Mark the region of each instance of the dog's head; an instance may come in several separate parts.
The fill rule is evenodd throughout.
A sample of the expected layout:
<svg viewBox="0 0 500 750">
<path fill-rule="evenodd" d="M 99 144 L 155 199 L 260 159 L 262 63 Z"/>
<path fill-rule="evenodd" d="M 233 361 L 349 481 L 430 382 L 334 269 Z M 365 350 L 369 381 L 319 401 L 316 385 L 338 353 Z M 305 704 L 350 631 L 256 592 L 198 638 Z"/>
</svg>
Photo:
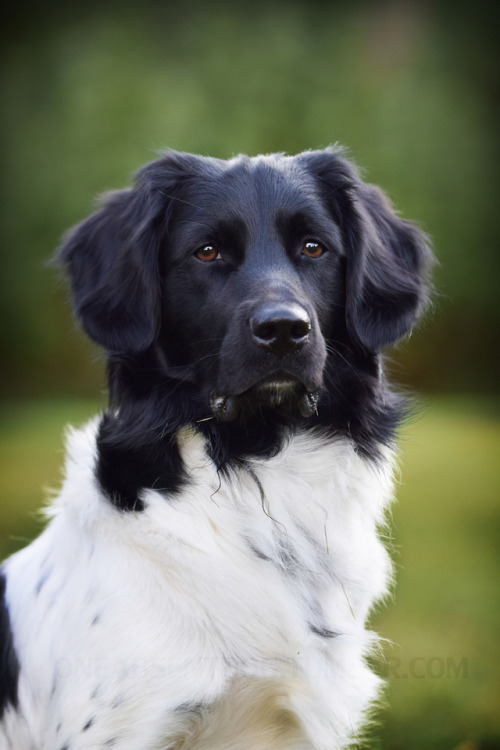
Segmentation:
<svg viewBox="0 0 500 750">
<path fill-rule="evenodd" d="M 355 167 L 335 148 L 294 156 L 239 157 L 226 161 L 171 152 L 139 171 L 134 188 L 106 195 L 99 211 L 75 228 L 60 248 L 59 259 L 68 266 L 77 313 L 90 337 L 107 349 L 109 356 L 132 359 L 153 348 L 165 376 L 194 384 L 217 418 L 231 421 L 257 404 L 305 417 L 313 413 L 324 382 L 325 364 L 332 353 L 344 359 L 354 352 L 369 357 L 409 333 L 426 300 L 426 271 L 430 255 L 424 236 L 412 225 L 397 217 L 380 191 L 363 183 Z"/>
</svg>

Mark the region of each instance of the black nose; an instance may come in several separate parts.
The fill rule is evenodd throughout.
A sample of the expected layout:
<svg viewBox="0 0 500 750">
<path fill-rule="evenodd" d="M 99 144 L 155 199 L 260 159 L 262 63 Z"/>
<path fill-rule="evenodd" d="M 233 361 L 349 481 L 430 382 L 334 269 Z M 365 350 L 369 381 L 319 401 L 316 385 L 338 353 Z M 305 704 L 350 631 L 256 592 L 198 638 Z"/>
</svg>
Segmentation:
<svg viewBox="0 0 500 750">
<path fill-rule="evenodd" d="M 311 323 L 306 310 L 296 303 L 268 303 L 258 308 L 251 319 L 250 323 L 253 340 L 259 345 L 281 356 L 301 347 L 306 341 L 311 330 Z"/>
</svg>

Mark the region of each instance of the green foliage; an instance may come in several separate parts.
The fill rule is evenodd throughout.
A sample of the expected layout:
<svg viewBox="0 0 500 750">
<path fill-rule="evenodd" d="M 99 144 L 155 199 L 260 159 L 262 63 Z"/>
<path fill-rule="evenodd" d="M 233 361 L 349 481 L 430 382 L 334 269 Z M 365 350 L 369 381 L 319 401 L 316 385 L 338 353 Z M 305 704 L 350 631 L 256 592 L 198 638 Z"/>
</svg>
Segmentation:
<svg viewBox="0 0 500 750">
<path fill-rule="evenodd" d="M 104 190 L 129 184 L 133 172 L 165 146 L 225 157 L 237 152 L 298 151 L 340 141 L 366 169 L 366 178 L 384 186 L 404 215 L 421 222 L 434 240 L 441 265 L 437 272 L 438 309 L 425 334 L 400 355 L 412 380 L 434 388 L 449 384 L 466 388 L 471 381 L 495 385 L 496 363 L 487 346 L 491 331 L 498 326 L 497 282 L 500 256 L 494 252 L 496 133 L 494 127 L 490 49 L 495 42 L 477 4 L 473 24 L 459 4 L 449 13 L 418 2 L 339 5 L 322 2 L 191 3 L 174 5 L 152 1 L 141 3 L 55 4 L 18 12 L 4 28 L 1 79 L 2 200 L 0 214 L 2 239 L 1 312 L 9 324 L 2 326 L 4 361 L 2 378 L 8 391 L 84 390 L 84 383 L 96 384 L 98 370 L 88 371 L 88 350 L 72 335 L 62 291 L 44 265 L 63 231 L 90 212 L 94 196 Z"/>
<path fill-rule="evenodd" d="M 379 670 L 389 681 L 388 704 L 369 746 L 393 750 L 454 750 L 492 750 L 500 744 L 500 716 L 496 707 L 500 688 L 498 676 L 500 612 L 498 604 L 498 545 L 500 521 L 497 498 L 500 475 L 500 403 L 490 401 L 441 400 L 431 402 L 427 410 L 405 429 L 403 436 L 402 478 L 393 515 L 393 554 L 397 569 L 396 597 L 374 619 L 374 627 L 387 641 Z M 63 456 L 61 428 L 68 420 L 77 425 L 93 414 L 98 405 L 88 401 L 29 402 L 4 407 L 0 415 L 0 475 L 4 481 L 0 491 L 0 558 L 18 548 L 41 528 L 34 514 L 42 503 L 41 486 L 58 487 Z"/>
</svg>

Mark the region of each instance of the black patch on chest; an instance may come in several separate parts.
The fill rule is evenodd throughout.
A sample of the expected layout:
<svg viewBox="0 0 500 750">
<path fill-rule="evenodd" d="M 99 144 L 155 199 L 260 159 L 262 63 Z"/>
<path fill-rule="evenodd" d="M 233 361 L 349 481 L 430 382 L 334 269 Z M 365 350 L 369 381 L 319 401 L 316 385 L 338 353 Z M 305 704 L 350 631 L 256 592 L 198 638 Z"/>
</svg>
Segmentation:
<svg viewBox="0 0 500 750">
<path fill-rule="evenodd" d="M 180 426 L 184 423 L 181 404 L 185 400 L 178 394 L 174 395 L 153 353 L 149 352 L 131 361 L 109 363 L 108 372 L 109 376 L 110 408 L 102 415 L 96 440 L 97 456 L 95 475 L 102 489 L 114 506 L 123 511 L 141 511 L 145 508 L 140 492 L 145 489 L 153 489 L 166 494 L 176 494 L 188 479 L 175 437 Z"/>
<path fill-rule="evenodd" d="M 18 702 L 18 689 L 19 665 L 13 642 L 9 614 L 5 598 L 6 582 L 4 576 L 0 573 L 0 719 L 8 706 L 11 705 L 16 709 Z"/>
<path fill-rule="evenodd" d="M 144 489 L 153 489 L 166 494 L 177 493 L 185 481 L 185 473 L 182 460 L 176 443 L 172 436 L 160 437 L 156 440 L 147 439 L 133 446 L 123 442 L 121 434 L 120 418 L 106 413 L 102 418 L 97 438 L 98 459 L 96 469 L 96 477 L 101 487 L 115 507 L 123 511 L 142 511 L 145 505 L 139 494 Z"/>
</svg>

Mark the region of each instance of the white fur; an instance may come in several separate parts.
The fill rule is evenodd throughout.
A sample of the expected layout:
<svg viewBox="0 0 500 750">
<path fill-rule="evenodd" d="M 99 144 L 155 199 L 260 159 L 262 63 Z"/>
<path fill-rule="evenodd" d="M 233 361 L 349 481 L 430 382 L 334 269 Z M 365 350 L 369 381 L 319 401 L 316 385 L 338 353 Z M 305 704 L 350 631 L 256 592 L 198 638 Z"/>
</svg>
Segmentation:
<svg viewBox="0 0 500 750">
<path fill-rule="evenodd" d="M 364 663 L 376 637 L 364 628 L 371 605 L 385 594 L 390 578 L 390 559 L 377 535 L 392 493 L 392 460 L 388 451 L 378 463 L 360 457 L 346 439 L 331 440 L 310 432 L 298 433 L 275 458 L 253 461 L 251 470 L 237 470 L 229 478 L 219 477 L 204 449 L 203 438 L 188 427 L 177 436 L 191 481 L 178 496 L 166 497 L 161 491 L 146 490 L 144 512 L 118 512 L 101 493 L 94 477 L 96 422 L 70 436 L 66 481 L 50 511 L 51 523 L 37 540 L 6 562 L 7 599 L 20 669 L 18 709 L 8 708 L 0 728 L 0 750 L 82 750 L 111 747 L 121 750 L 334 750 L 349 746 L 360 733 L 380 683 Z M 324 637 L 312 631 L 310 625 L 338 633 L 337 637 Z"/>
</svg>

